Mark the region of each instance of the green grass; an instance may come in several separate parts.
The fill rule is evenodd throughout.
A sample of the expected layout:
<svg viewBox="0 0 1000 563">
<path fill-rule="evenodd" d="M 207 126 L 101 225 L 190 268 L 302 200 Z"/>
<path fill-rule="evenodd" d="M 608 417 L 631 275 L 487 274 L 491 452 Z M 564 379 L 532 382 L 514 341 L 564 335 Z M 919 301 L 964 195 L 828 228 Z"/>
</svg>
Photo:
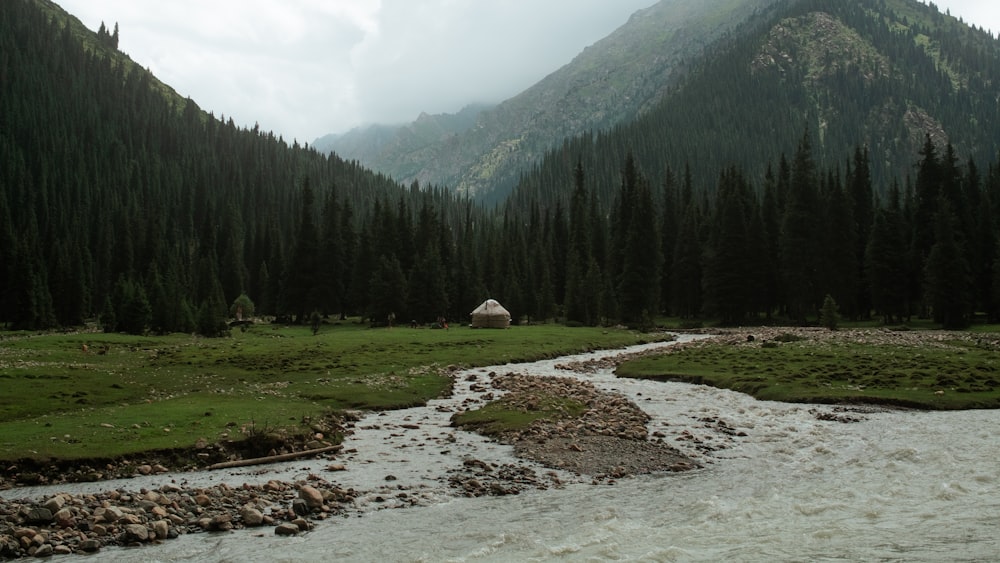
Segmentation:
<svg viewBox="0 0 1000 563">
<path fill-rule="evenodd" d="M 882 345 L 806 340 L 757 346 L 708 345 L 628 361 L 617 368 L 618 376 L 692 382 L 740 391 L 761 399 L 791 402 L 888 404 L 928 409 L 1000 408 L 1000 356 L 993 347 L 981 346 L 973 339 L 957 339 L 931 346 Z"/>
<path fill-rule="evenodd" d="M 530 409 L 522 407 L 523 399 L 520 394 L 515 393 L 491 402 L 478 409 L 456 414 L 454 418 L 455 425 L 489 436 L 521 431 L 537 420 L 543 419 L 551 421 L 566 420 L 579 417 L 587 409 L 587 405 L 576 400 L 545 394 L 533 396 Z"/>
<path fill-rule="evenodd" d="M 97 333 L 56 334 L 0 333 L 0 460 L 15 460 L 23 457 L 70 459 L 117 456 L 164 448 L 189 447 L 202 438 L 211 441 L 241 438 L 241 430 L 251 424 L 293 432 L 307 431 L 303 421 L 343 409 L 389 409 L 420 405 L 449 389 L 448 366 L 470 367 L 535 360 L 574 352 L 617 347 L 649 341 L 650 337 L 629 331 L 544 325 L 497 330 L 475 330 L 463 327 L 441 330 L 403 328 L 370 329 L 353 321 L 324 326 L 315 337 L 307 327 L 257 325 L 244 332 L 235 329 L 229 338 L 207 339 L 183 335 L 144 337 Z"/>
</svg>

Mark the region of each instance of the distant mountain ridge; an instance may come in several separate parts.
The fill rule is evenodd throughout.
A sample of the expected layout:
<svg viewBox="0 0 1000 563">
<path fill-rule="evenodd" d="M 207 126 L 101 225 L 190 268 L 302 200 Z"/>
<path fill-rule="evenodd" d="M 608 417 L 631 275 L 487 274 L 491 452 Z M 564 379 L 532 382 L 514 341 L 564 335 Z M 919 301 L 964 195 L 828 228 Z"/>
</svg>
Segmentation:
<svg viewBox="0 0 1000 563">
<path fill-rule="evenodd" d="M 690 61 L 698 58 L 704 48 L 754 13 L 777 0 L 719 0 L 711 2 L 688 0 L 663 0 L 649 8 L 638 11 L 616 31 L 586 49 L 570 62 L 517 96 L 477 113 L 473 124 L 462 121 L 471 114 L 466 110 L 455 116 L 435 116 L 429 124 L 425 118 L 395 130 L 377 126 L 338 137 L 319 138 L 312 146 L 321 152 L 332 151 L 406 183 L 441 185 L 481 198 L 499 199 L 513 187 L 521 171 L 568 137 L 628 122 L 655 105 L 676 81 Z M 469 125 L 462 130 L 454 124 Z"/>
<path fill-rule="evenodd" d="M 769 167 L 776 174 L 780 157 L 792 155 L 804 134 L 809 135 L 816 159 L 822 166 L 841 169 L 857 147 L 869 150 L 873 180 L 881 196 L 894 181 L 903 186 L 912 176 L 927 136 L 942 152 L 950 142 L 959 161 L 991 162 L 1000 150 L 1000 104 L 996 95 L 1000 71 L 1000 40 L 986 32 L 972 27 L 915 0 L 789 0 L 775 4 L 711 47 L 661 103 L 635 120 L 600 133 L 574 137 L 523 175 L 507 204 L 526 212 L 528 203 L 567 201 L 566 186 L 552 186 L 553 179 L 569 177 L 579 160 L 602 201 L 609 202 L 618 183 L 623 155 L 631 153 L 655 186 L 687 174 L 693 177 L 696 191 L 713 189 L 723 168 L 736 166 L 761 179 Z"/>
</svg>

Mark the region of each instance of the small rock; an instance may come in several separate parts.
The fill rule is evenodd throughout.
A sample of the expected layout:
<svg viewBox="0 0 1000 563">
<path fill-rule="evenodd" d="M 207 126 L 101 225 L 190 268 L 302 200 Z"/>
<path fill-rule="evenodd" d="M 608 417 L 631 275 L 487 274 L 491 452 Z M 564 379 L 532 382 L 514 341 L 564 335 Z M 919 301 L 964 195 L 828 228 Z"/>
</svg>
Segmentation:
<svg viewBox="0 0 1000 563">
<path fill-rule="evenodd" d="M 300 530 L 298 526 L 294 524 L 288 523 L 282 523 L 275 528 L 275 534 L 281 536 L 290 536 L 297 535 Z"/>
<path fill-rule="evenodd" d="M 305 519 L 300 517 L 293 520 L 291 523 L 295 525 L 301 531 L 308 531 L 310 528 L 310 523 Z"/>
<path fill-rule="evenodd" d="M 149 532 L 145 525 L 139 524 L 130 524 L 125 526 L 125 530 L 124 539 L 126 543 L 137 542 L 146 542 L 149 538 Z"/>
<path fill-rule="evenodd" d="M 40 507 L 36 507 L 29 510 L 26 516 L 26 521 L 30 524 L 47 524 L 53 522 L 53 516 L 52 511 L 47 508 Z"/>
<path fill-rule="evenodd" d="M 155 534 L 158 539 L 167 539 L 169 535 L 169 523 L 165 520 L 159 520 L 154 522 L 152 526 Z"/>
<path fill-rule="evenodd" d="M 300 488 L 299 493 L 299 497 L 304 500 L 305 500 L 309 508 L 320 508 L 323 504 L 323 497 L 321 492 L 317 489 L 307 485 Z"/>
<path fill-rule="evenodd" d="M 251 507 L 243 507 L 240 512 L 240 517 L 244 525 L 250 527 L 255 527 L 260 526 L 263 522 L 263 514 L 258 510 Z"/>
<path fill-rule="evenodd" d="M 231 514 L 221 514 L 212 518 L 211 522 L 210 529 L 214 531 L 228 531 L 233 529 L 232 518 Z"/>
<path fill-rule="evenodd" d="M 79 543 L 78 547 L 82 551 L 87 553 L 91 553 L 99 551 L 101 547 L 101 543 L 95 539 L 87 539 Z"/>
<path fill-rule="evenodd" d="M 75 522 L 72 511 L 68 508 L 62 508 L 55 513 L 53 517 L 57 525 L 62 528 L 68 528 L 73 526 Z"/>
<path fill-rule="evenodd" d="M 46 501 L 42 506 L 50 511 L 50 512 L 55 513 L 62 509 L 65 503 L 65 498 L 61 495 L 56 495 Z"/>
<path fill-rule="evenodd" d="M 308 504 L 305 500 L 300 498 L 297 498 L 292 501 L 292 509 L 294 513 L 300 516 L 306 516 L 310 511 Z"/>
</svg>

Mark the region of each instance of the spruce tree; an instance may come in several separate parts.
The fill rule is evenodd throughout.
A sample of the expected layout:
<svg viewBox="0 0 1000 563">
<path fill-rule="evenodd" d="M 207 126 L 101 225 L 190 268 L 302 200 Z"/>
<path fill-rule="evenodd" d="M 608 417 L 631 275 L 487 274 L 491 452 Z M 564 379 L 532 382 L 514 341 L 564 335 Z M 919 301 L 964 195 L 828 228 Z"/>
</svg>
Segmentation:
<svg viewBox="0 0 1000 563">
<path fill-rule="evenodd" d="M 924 278 L 925 282 L 925 302 L 929 304 L 935 322 L 940 324 L 946 329 L 956 330 L 966 328 L 971 324 L 972 304 L 972 292 L 970 267 L 965 257 L 955 215 L 950 203 L 946 197 L 941 197 L 939 210 L 935 217 L 935 241 L 925 262 Z"/>
<path fill-rule="evenodd" d="M 816 224 L 819 213 L 817 196 L 815 164 L 812 157 L 808 130 L 800 142 L 792 165 L 791 178 L 785 206 L 780 242 L 781 248 L 781 267 L 789 316 L 796 323 L 805 324 L 807 315 L 818 309 L 817 288 L 819 272 Z"/>
<path fill-rule="evenodd" d="M 318 232 L 313 217 L 314 194 L 307 176 L 303 181 L 298 229 L 291 260 L 286 263 L 286 295 L 288 311 L 294 315 L 296 323 L 306 323 L 308 313 L 321 307 L 321 278 L 319 254 L 319 241 Z"/>
<path fill-rule="evenodd" d="M 882 316 L 883 322 L 887 324 L 902 321 L 907 311 L 906 297 L 907 277 L 907 267 L 906 260 L 907 250 L 898 185 L 894 184 L 890 190 L 888 203 L 876 212 L 871 235 L 867 243 L 865 260 L 866 272 L 870 293 L 870 301 L 875 311 Z"/>
<path fill-rule="evenodd" d="M 750 270 L 748 240 L 748 191 L 741 175 L 732 166 L 721 174 L 716 199 L 716 206 L 705 261 L 705 266 L 702 283 L 704 288 L 705 308 L 710 315 L 718 317 L 724 325 L 732 325 L 744 320 L 749 308 L 749 297 L 748 274 Z"/>
<path fill-rule="evenodd" d="M 624 230 L 619 236 L 619 244 L 622 255 L 617 287 L 620 318 L 624 323 L 645 328 L 649 327 L 657 310 L 660 284 L 659 277 L 662 259 L 659 249 L 655 206 L 648 183 L 638 171 L 630 155 L 624 167 L 621 190 L 619 196 L 620 204 L 617 228 Z"/>
<path fill-rule="evenodd" d="M 700 236 L 700 214 L 696 204 L 692 203 L 688 205 L 681 223 L 675 248 L 672 271 L 676 281 L 673 285 L 672 310 L 683 319 L 693 319 L 700 315 L 702 308 L 702 242 Z"/>
</svg>

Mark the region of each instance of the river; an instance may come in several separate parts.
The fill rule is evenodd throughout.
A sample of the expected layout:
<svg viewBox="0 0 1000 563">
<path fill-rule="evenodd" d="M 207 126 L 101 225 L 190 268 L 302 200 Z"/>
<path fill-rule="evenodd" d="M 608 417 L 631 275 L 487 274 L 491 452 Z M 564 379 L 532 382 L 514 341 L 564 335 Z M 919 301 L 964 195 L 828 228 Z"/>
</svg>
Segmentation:
<svg viewBox="0 0 1000 563">
<path fill-rule="evenodd" d="M 696 385 L 617 379 L 607 370 L 584 374 L 558 369 L 558 364 L 612 354 L 600 352 L 534 363 L 478 368 L 458 375 L 454 397 L 433 401 L 427 407 L 368 415 L 345 442 L 345 453 L 337 458 L 347 471 L 322 473 L 332 483 L 371 492 L 358 498 L 356 510 L 346 517 L 319 522 L 314 531 L 291 538 L 276 537 L 270 528 L 217 534 L 188 534 L 160 545 L 133 549 L 105 548 L 99 556 L 103 561 L 571 561 L 873 561 L 1000 561 L 1000 414 L 995 411 L 921 412 L 761 402 L 743 394 Z M 457 496 L 443 477 L 469 457 L 493 463 L 525 463 L 513 457 L 509 448 L 447 426 L 454 409 L 483 401 L 476 385 L 488 380 L 490 372 L 513 372 L 581 378 L 627 396 L 654 417 L 648 428 L 703 463 L 700 470 L 625 478 L 610 485 L 562 474 L 564 486 L 506 496 L 470 498 Z M 155 487 L 164 479 L 198 485 L 304 479 L 330 462 L 301 461 L 224 473 L 189 473 L 76 486 L 72 490 Z M 418 497 L 420 506 L 394 509 L 394 490 Z M 6 497 L 42 496 L 56 491 L 39 488 L 3 492 Z"/>
</svg>

